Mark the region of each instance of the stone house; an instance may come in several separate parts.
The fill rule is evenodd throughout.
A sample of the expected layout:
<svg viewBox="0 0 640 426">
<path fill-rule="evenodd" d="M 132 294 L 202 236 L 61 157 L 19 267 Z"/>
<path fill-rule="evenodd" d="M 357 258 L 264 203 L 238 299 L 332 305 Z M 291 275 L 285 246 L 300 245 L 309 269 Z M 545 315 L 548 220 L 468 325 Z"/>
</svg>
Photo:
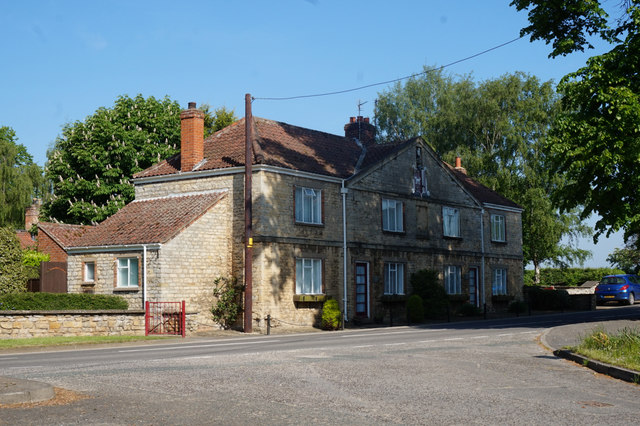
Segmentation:
<svg viewBox="0 0 640 426">
<path fill-rule="evenodd" d="M 384 296 L 409 294 L 409 275 L 424 268 L 438 271 L 447 292 L 478 306 L 486 303 L 490 308 L 511 298 L 520 298 L 523 279 L 521 207 L 469 178 L 459 162 L 454 167 L 442 162 L 421 138 L 389 144 L 375 144 L 375 129 L 365 117 L 350 118 L 343 137 L 261 118 L 252 117 L 253 290 L 253 325 L 263 327 L 267 314 L 282 326 L 317 324 L 323 301 L 329 296 L 339 300 L 348 322 L 355 318 L 366 322 L 385 315 L 383 303 Z M 244 279 L 244 196 L 245 118 L 203 140 L 203 114 L 192 104 L 182 114 L 182 152 L 134 176 L 136 199 L 106 221 L 86 231 L 67 248 L 69 292 L 85 291 L 125 295 L 135 309 L 141 307 L 144 300 L 171 301 L 186 300 L 188 310 L 199 312 L 198 324 L 211 326 L 212 282 L 218 275 Z"/>
</svg>

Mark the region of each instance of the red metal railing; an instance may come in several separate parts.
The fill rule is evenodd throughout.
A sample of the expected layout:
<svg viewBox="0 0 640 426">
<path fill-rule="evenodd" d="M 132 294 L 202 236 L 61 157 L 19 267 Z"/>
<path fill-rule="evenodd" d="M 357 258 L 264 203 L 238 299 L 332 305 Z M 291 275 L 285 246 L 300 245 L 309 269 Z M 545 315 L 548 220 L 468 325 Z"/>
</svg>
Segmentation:
<svg viewBox="0 0 640 426">
<path fill-rule="evenodd" d="M 146 301 L 145 312 L 145 335 L 181 335 L 185 338 L 186 332 L 185 301 L 179 302 L 152 302 Z"/>
</svg>

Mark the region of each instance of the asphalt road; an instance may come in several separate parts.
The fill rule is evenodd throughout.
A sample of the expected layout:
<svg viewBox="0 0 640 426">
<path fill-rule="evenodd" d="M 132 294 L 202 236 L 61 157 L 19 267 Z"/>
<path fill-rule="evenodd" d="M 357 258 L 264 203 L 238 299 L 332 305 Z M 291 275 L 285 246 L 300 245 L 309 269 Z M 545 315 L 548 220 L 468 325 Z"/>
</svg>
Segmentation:
<svg viewBox="0 0 640 426">
<path fill-rule="evenodd" d="M 224 338 L 190 338 L 179 342 L 133 345 L 84 350 L 38 352 L 0 355 L 0 375 L 42 381 L 91 396 L 66 405 L 0 409 L 0 424 L 437 424 L 637 424 L 640 405 L 640 387 L 608 378 L 554 356 L 537 342 L 537 337 L 551 327 L 624 317 L 640 319 L 640 305 L 621 309 L 603 309 L 593 312 L 428 326 L 354 330 L 342 332 Z"/>
</svg>

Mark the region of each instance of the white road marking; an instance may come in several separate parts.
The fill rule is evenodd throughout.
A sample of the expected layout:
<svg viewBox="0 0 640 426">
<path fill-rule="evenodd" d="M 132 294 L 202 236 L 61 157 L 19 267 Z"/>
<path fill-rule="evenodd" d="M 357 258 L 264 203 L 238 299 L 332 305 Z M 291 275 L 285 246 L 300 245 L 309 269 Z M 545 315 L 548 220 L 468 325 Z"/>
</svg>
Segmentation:
<svg viewBox="0 0 640 426">
<path fill-rule="evenodd" d="M 375 346 L 373 345 L 362 345 L 358 346 L 353 346 L 353 348 L 367 348 Z"/>
<path fill-rule="evenodd" d="M 429 332 L 440 331 L 444 331 L 447 329 L 428 329 L 424 330 L 412 330 L 393 332 L 389 332 L 375 333 L 375 336 L 386 335 L 393 335 L 411 333 L 418 333 Z M 371 337 L 371 333 L 367 334 L 349 334 L 341 335 L 340 338 L 361 337 Z"/>
<path fill-rule="evenodd" d="M 199 345 L 185 345 L 176 347 L 164 348 L 148 348 L 144 349 L 122 350 L 118 351 L 119 353 L 136 352 L 166 351 L 170 350 L 185 349 L 193 349 L 211 347 L 234 346 L 243 345 L 258 344 L 264 342 L 257 342 L 248 342 L 226 343 L 219 344 Z M 267 342 L 279 342 L 279 340 L 270 340 Z"/>
</svg>

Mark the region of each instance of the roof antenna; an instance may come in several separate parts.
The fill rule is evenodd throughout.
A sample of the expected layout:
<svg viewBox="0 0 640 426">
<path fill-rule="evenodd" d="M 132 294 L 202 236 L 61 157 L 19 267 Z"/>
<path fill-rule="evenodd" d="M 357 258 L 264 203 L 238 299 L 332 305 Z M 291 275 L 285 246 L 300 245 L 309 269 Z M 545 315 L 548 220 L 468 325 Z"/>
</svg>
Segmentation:
<svg viewBox="0 0 640 426">
<path fill-rule="evenodd" d="M 362 118 L 361 109 L 363 108 L 361 108 L 364 104 L 368 103 L 368 101 L 364 101 L 364 102 L 359 99 L 358 102 L 358 116 L 357 120 L 358 124 L 358 140 L 361 140 L 361 116 Z"/>
</svg>

